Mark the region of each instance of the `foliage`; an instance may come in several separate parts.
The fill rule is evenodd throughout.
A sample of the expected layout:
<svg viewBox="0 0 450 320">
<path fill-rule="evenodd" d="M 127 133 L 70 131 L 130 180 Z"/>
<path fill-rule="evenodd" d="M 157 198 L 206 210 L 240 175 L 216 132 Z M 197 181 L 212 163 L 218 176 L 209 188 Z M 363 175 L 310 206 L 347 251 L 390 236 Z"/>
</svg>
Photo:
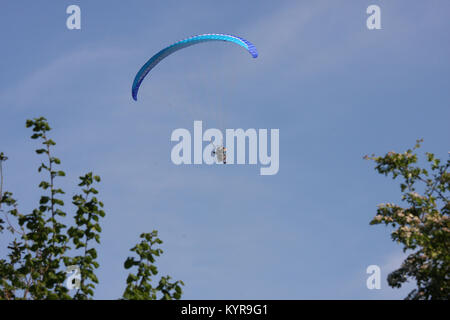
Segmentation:
<svg viewBox="0 0 450 320">
<path fill-rule="evenodd" d="M 403 245 L 403 252 L 411 252 L 398 270 L 388 275 L 388 282 L 391 287 L 399 288 L 410 278 L 416 281 L 418 287 L 409 293 L 406 299 L 450 299 L 450 221 L 449 217 L 450 209 L 449 193 L 450 189 L 450 175 L 448 171 L 450 160 L 444 163 L 432 153 L 426 153 L 429 169 L 418 167 L 418 158 L 416 151 L 420 146 L 422 140 L 418 140 L 414 148 L 410 149 L 403 153 L 390 152 L 383 156 L 364 157 L 376 162 L 376 172 L 394 178 L 401 178 L 400 188 L 402 193 L 403 206 L 391 203 L 379 204 L 377 214 L 371 222 L 372 225 L 383 224 L 392 226 L 395 230 L 390 234 L 393 240 Z"/>
<path fill-rule="evenodd" d="M 139 260 L 132 257 L 128 257 L 123 266 L 127 269 L 135 267 L 138 269 L 136 274 L 130 273 L 127 278 L 127 286 L 123 295 L 124 299 L 144 300 L 153 299 L 151 300 L 157 299 L 157 294 L 161 293 L 162 295 L 160 299 L 163 300 L 181 299 L 182 290 L 180 285 L 184 285 L 185 284 L 181 281 L 170 282 L 171 276 L 162 277 L 159 282 L 158 286 L 153 287 L 150 282 L 152 276 L 157 275 L 158 271 L 156 266 L 153 263 L 155 262 L 155 258 L 164 252 L 155 246 L 163 242 L 157 237 L 157 231 L 155 230 L 151 233 L 144 233 L 140 235 L 142 241 L 130 250 L 139 256 Z"/>
<path fill-rule="evenodd" d="M 0 260 L 0 299 L 91 299 L 94 294 L 95 285 L 98 281 L 95 271 L 99 266 L 95 245 L 99 245 L 101 232 L 100 219 L 104 217 L 103 203 L 97 199 L 98 192 L 93 185 L 100 182 L 100 177 L 91 172 L 79 177 L 81 193 L 73 196 L 72 201 L 77 210 L 73 218 L 74 226 L 67 227 L 63 222 L 66 215 L 61 197 L 65 192 L 56 186 L 56 179 L 65 176 L 65 172 L 55 168 L 61 164 L 60 160 L 52 155 L 52 148 L 56 143 L 47 136 L 51 129 L 46 119 L 41 117 L 26 121 L 26 127 L 33 130 L 32 139 L 41 141 L 41 147 L 36 150 L 37 154 L 45 157 L 38 169 L 39 173 L 45 173 L 46 178 L 38 186 L 42 193 L 38 206 L 29 213 L 24 213 L 19 210 L 17 201 L 11 192 L 3 191 L 4 176 L 3 163 L 8 160 L 4 153 L 0 153 L 0 216 L 0 233 L 4 232 L 5 228 L 11 232 L 13 240 L 8 244 L 8 256 Z M 162 278 L 158 287 L 139 286 L 135 289 L 127 287 L 129 299 L 137 298 L 154 299 L 157 292 L 161 292 L 166 299 L 174 298 L 179 299 L 182 292 L 179 286 L 183 282 L 179 281 L 172 284 L 168 281 L 170 277 Z M 162 251 L 153 249 L 144 243 L 162 243 L 159 239 L 151 239 L 157 235 L 155 231 L 151 234 L 144 234 L 146 239 L 134 248 L 141 258 L 154 262 L 153 255 L 158 256 Z M 71 293 L 65 284 L 67 271 L 75 267 L 79 270 L 79 287 Z M 153 264 L 147 270 L 144 264 L 137 275 L 145 274 L 142 284 L 150 281 L 150 269 L 155 276 L 156 268 Z"/>
</svg>

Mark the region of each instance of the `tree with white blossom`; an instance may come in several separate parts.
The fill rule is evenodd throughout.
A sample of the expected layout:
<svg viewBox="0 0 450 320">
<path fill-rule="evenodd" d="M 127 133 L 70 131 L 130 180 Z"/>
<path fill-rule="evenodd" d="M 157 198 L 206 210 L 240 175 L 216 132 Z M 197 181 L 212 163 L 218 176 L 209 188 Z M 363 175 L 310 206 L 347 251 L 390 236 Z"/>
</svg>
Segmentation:
<svg viewBox="0 0 450 320">
<path fill-rule="evenodd" d="M 450 189 L 450 175 L 448 171 L 450 160 L 444 162 L 437 158 L 431 153 L 426 153 L 429 169 L 418 166 L 418 158 L 416 151 L 420 146 L 422 140 L 418 140 L 414 148 L 410 149 L 403 153 L 389 152 L 383 156 L 365 156 L 365 159 L 373 160 L 376 164 L 375 169 L 381 174 L 401 179 L 400 187 L 402 192 L 402 205 L 390 203 L 378 205 L 377 214 L 369 224 L 384 224 L 394 227 L 391 237 L 395 241 L 403 245 L 403 251 L 410 253 L 398 269 L 388 275 L 388 282 L 391 287 L 399 288 L 409 280 L 415 280 L 417 287 L 409 293 L 406 299 L 432 300 L 441 299 L 446 300 L 450 298 L 450 221 L 449 217 L 450 209 L 449 193 Z"/>
</svg>

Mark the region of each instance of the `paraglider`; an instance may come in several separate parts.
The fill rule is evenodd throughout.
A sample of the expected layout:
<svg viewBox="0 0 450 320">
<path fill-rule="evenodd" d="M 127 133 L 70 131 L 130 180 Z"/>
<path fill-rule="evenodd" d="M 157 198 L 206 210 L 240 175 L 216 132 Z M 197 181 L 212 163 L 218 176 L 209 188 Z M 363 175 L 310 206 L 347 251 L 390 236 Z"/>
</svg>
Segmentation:
<svg viewBox="0 0 450 320">
<path fill-rule="evenodd" d="M 193 45 L 205 42 L 218 41 L 230 42 L 238 45 L 247 50 L 253 58 L 258 58 L 258 53 L 256 48 L 252 43 L 245 39 L 237 36 L 226 34 L 204 34 L 193 36 L 177 42 L 161 50 L 150 58 L 141 68 L 137 73 L 134 79 L 132 87 L 132 97 L 136 102 L 139 89 L 141 84 L 149 72 L 161 61 L 173 53 L 177 51 Z M 226 155 L 227 149 L 223 146 L 214 146 L 214 148 L 211 155 L 217 159 L 218 163 L 226 164 Z"/>
<path fill-rule="evenodd" d="M 146 76 L 158 63 L 171 54 L 186 47 L 205 42 L 216 41 L 222 41 L 234 43 L 246 49 L 250 53 L 253 58 L 257 58 L 258 54 L 255 46 L 248 41 L 240 37 L 227 34 L 204 34 L 193 36 L 177 42 L 163 49 L 151 57 L 141 68 L 136 75 L 132 87 L 132 96 L 135 101 L 137 101 L 137 97 L 140 85 Z"/>
</svg>

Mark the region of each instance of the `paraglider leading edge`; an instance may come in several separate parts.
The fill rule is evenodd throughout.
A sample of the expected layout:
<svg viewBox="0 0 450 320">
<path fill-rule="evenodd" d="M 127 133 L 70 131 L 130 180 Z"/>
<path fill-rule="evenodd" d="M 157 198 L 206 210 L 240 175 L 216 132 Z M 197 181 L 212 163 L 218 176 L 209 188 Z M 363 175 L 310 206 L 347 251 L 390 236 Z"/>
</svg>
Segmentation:
<svg viewBox="0 0 450 320">
<path fill-rule="evenodd" d="M 204 34 L 202 35 L 198 35 L 179 41 L 163 49 L 150 58 L 142 67 L 138 72 L 135 77 L 132 88 L 132 96 L 135 101 L 137 101 L 137 96 L 140 85 L 146 76 L 158 63 L 171 54 L 181 49 L 200 43 L 211 41 L 221 41 L 232 42 L 245 48 L 251 55 L 254 59 L 258 57 L 258 53 L 255 46 L 250 42 L 240 37 L 226 34 Z"/>
</svg>

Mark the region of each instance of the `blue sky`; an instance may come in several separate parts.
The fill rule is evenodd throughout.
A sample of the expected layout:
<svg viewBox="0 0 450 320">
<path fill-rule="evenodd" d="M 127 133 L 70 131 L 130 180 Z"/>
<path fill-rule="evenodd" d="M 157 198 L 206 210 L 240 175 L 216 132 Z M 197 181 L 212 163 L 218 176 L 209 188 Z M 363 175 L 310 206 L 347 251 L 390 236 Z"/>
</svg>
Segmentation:
<svg viewBox="0 0 450 320">
<path fill-rule="evenodd" d="M 141 232 L 159 231 L 165 253 L 158 261 L 160 272 L 185 281 L 184 299 L 402 299 L 411 288 L 390 289 L 385 280 L 388 273 L 399 266 L 404 256 L 399 246 L 391 242 L 389 228 L 368 225 L 379 203 L 398 202 L 400 195 L 396 182 L 376 174 L 371 163 L 362 159 L 365 154 L 407 150 L 419 138 L 425 138 L 423 149 L 445 158 L 449 147 L 450 89 L 450 44 L 448 40 L 450 2 L 368 1 L 349 1 L 131 1 L 45 1 L 33 2 L 3 1 L 0 7 L 0 36 L 2 40 L 0 66 L 0 150 L 10 156 L 5 168 L 6 189 L 14 192 L 24 212 L 31 210 L 39 199 L 35 189 L 41 178 L 36 170 L 41 160 L 33 153 L 36 146 L 24 124 L 26 119 L 45 115 L 53 127 L 54 151 L 67 175 L 59 184 L 67 193 L 64 199 L 69 206 L 77 177 L 92 170 L 102 177 L 99 196 L 105 203 L 107 216 L 104 220 L 96 298 L 115 299 L 122 295 L 127 274 L 122 265 Z M 177 128 L 192 128 L 193 120 L 204 120 L 208 128 L 222 121 L 227 128 L 280 128 L 280 172 L 273 176 L 259 176 L 259 166 L 175 166 L 170 160 L 170 133 Z M 135 73 L 150 56 L 174 41 L 200 33 L 227 33 L 240 35 L 255 44 L 261 56 L 252 60 L 243 49 L 220 43 L 195 46 L 167 58 L 142 85 L 138 103 L 131 99 L 131 86 Z M 78 3 L 82 12 L 82 31 L 66 29 L 66 6 Z M 372 264 L 382 267 L 382 290 L 367 290 L 365 268 Z M 371 3 L 381 6 L 382 30 L 367 30 L 365 10 Z"/>
</svg>

